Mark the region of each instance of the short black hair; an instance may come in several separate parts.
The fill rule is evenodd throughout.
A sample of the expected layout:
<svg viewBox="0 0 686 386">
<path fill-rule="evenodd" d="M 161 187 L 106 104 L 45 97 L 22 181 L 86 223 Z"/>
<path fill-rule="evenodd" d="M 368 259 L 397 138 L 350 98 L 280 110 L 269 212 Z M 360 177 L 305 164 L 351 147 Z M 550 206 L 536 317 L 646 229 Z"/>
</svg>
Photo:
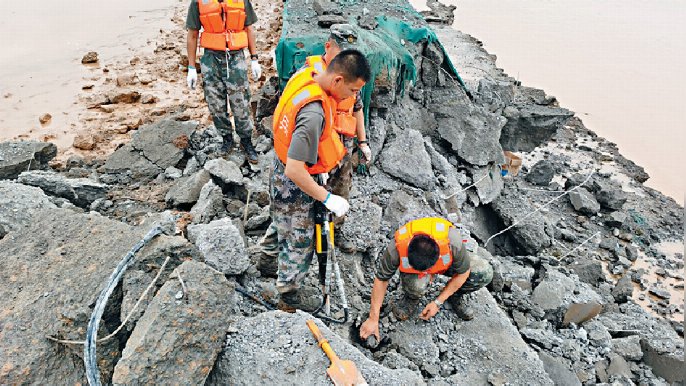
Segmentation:
<svg viewBox="0 0 686 386">
<path fill-rule="evenodd" d="M 411 240 L 408 246 L 408 257 L 410 265 L 416 270 L 420 271 L 424 271 L 430 268 L 438 261 L 439 255 L 439 246 L 431 237 L 419 234 L 421 235 L 415 235 Z"/>
<path fill-rule="evenodd" d="M 365 56 L 360 51 L 352 49 L 348 49 L 342 51 L 332 60 L 327 69 L 327 71 L 331 71 L 338 74 L 341 74 L 346 82 L 353 82 L 359 79 L 361 79 L 368 83 L 371 77 L 371 68 Z"/>
</svg>

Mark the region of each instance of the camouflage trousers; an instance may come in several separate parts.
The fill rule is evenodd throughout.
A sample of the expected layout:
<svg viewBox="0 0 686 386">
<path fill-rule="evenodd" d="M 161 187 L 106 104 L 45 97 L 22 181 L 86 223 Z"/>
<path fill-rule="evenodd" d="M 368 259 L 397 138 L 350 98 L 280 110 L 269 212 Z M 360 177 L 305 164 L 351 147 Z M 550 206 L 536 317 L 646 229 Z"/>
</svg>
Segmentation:
<svg viewBox="0 0 686 386">
<path fill-rule="evenodd" d="M 337 169 L 332 172 L 328 180 L 327 188 L 333 193 L 348 199 L 352 184 L 352 164 L 351 157 L 353 142 L 353 138 L 345 138 L 344 143 L 348 151 Z M 277 225 L 274 221 L 274 216 L 272 212 L 272 222 L 270 226 L 260 242 L 261 252 L 267 258 L 277 258 L 280 249 L 277 237 Z M 335 227 L 339 232 L 344 221 L 344 217 L 338 217 L 334 221 Z M 272 189 L 272 200 L 274 196 Z M 281 162 L 274 160 L 279 164 Z"/>
<path fill-rule="evenodd" d="M 236 132 L 241 139 L 250 138 L 253 130 L 253 124 L 250 113 L 250 93 L 246 61 L 242 50 L 225 52 L 221 51 L 206 50 L 200 60 L 201 70 L 203 75 L 204 93 L 215 127 L 224 138 L 232 135 L 232 128 L 227 105 L 227 98 L 233 115 Z"/>
<path fill-rule="evenodd" d="M 488 285 L 491 281 L 493 277 L 493 269 L 490 263 L 486 260 L 478 256 L 474 253 L 470 253 L 470 273 L 467 280 L 461 288 L 450 297 L 465 295 L 464 294 L 476 291 Z M 411 298 L 419 298 L 423 296 L 427 290 L 431 281 L 431 275 L 426 275 L 420 278 L 417 274 L 400 273 L 401 286 L 406 295 Z"/>
<path fill-rule="evenodd" d="M 277 281 L 277 289 L 282 293 L 296 289 L 309 269 L 314 253 L 314 199 L 305 193 L 290 180 L 284 173 L 284 166 L 275 156 L 273 171 L 270 182 L 271 198 L 271 211 L 272 223 L 268 231 L 272 236 L 276 236 L 276 245 L 272 242 L 269 248 L 272 256 L 276 255 L 278 260 Z"/>
</svg>

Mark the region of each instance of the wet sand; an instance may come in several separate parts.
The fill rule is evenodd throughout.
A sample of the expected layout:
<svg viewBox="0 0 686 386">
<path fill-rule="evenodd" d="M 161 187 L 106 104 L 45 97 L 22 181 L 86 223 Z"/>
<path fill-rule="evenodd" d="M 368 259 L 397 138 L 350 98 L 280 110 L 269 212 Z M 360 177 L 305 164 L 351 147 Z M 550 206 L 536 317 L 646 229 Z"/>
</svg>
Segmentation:
<svg viewBox="0 0 686 386">
<path fill-rule="evenodd" d="M 162 29 L 170 29 L 173 25 L 170 18 L 177 1 L 165 0 L 98 2 L 74 0 L 66 7 L 64 2 L 54 1 L 43 2 L 40 7 L 27 7 L 17 2 L 3 2 L 0 6 L 0 35 L 13 37 L 3 42 L 3 49 L 0 53 L 0 141 L 16 137 L 49 140 L 54 142 L 62 149 L 70 146 L 78 124 L 78 115 L 85 110 L 76 100 L 85 79 L 102 75 L 102 68 L 126 57 L 132 52 L 146 49 L 151 52 L 155 45 L 154 39 Z M 80 59 L 89 51 L 98 51 L 100 61 L 98 65 L 83 66 Z M 44 126 L 39 123 L 39 117 L 45 113 L 52 114 L 52 120 Z"/>
<path fill-rule="evenodd" d="M 651 177 L 645 184 L 670 196 L 683 205 L 686 188 L 686 178 L 681 170 L 684 160 L 683 151 L 686 138 L 686 126 L 680 116 L 682 95 L 686 86 L 686 77 L 682 70 L 686 65 L 686 29 L 682 21 L 686 15 L 686 2 L 675 0 L 648 2 L 637 0 L 614 0 L 599 2 L 592 0 L 565 1 L 561 0 L 443 0 L 442 3 L 458 5 L 454 27 L 481 40 L 488 51 L 498 56 L 498 66 L 526 85 L 540 88 L 557 97 L 561 105 L 576 112 L 588 127 L 599 135 L 617 143 L 623 155 L 644 167 Z M 424 0 L 411 0 L 412 5 L 421 10 L 426 9 Z"/>
</svg>

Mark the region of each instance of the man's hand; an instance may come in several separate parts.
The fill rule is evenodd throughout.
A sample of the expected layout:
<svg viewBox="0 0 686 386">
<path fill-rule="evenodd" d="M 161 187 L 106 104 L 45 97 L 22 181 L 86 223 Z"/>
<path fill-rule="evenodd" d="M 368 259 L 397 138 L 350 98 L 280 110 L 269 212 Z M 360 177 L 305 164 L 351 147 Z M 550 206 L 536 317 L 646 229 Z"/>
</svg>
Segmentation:
<svg viewBox="0 0 686 386">
<path fill-rule="evenodd" d="M 328 210 L 332 212 L 338 217 L 343 216 L 348 211 L 350 206 L 347 200 L 340 196 L 333 194 L 329 193 L 323 203 Z"/>
<path fill-rule="evenodd" d="M 365 341 L 370 335 L 374 335 L 379 342 L 380 340 L 379 325 L 378 321 L 375 321 L 371 319 L 367 319 L 360 327 L 360 337 Z"/>
<path fill-rule="evenodd" d="M 365 164 L 370 164 L 372 160 L 372 153 L 370 148 L 366 143 L 362 143 L 364 144 L 359 145 L 359 147 L 363 154 L 365 159 Z"/>
<path fill-rule="evenodd" d="M 190 89 L 194 89 L 197 83 L 197 79 L 198 79 L 197 75 L 197 71 L 195 67 L 190 66 L 188 67 L 187 84 Z"/>
<path fill-rule="evenodd" d="M 419 317 L 424 320 L 428 321 L 438 313 L 440 309 L 438 305 L 433 302 L 429 302 L 421 313 Z"/>
<path fill-rule="evenodd" d="M 255 81 L 257 81 L 260 77 L 262 72 L 261 67 L 261 66 L 258 61 L 259 60 L 251 60 L 251 70 L 254 82 Z"/>
</svg>

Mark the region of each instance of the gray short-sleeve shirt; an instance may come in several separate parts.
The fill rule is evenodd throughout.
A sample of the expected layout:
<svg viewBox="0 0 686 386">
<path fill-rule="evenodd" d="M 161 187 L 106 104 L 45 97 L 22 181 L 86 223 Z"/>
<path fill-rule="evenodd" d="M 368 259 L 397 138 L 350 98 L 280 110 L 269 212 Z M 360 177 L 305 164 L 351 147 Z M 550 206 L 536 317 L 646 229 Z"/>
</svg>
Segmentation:
<svg viewBox="0 0 686 386">
<path fill-rule="evenodd" d="M 292 159 L 305 162 L 309 166 L 316 164 L 318 157 L 318 148 L 319 142 L 324 125 L 324 111 L 321 102 L 316 101 L 307 104 L 300 109 L 296 116 L 295 126 L 287 156 Z"/>
</svg>

